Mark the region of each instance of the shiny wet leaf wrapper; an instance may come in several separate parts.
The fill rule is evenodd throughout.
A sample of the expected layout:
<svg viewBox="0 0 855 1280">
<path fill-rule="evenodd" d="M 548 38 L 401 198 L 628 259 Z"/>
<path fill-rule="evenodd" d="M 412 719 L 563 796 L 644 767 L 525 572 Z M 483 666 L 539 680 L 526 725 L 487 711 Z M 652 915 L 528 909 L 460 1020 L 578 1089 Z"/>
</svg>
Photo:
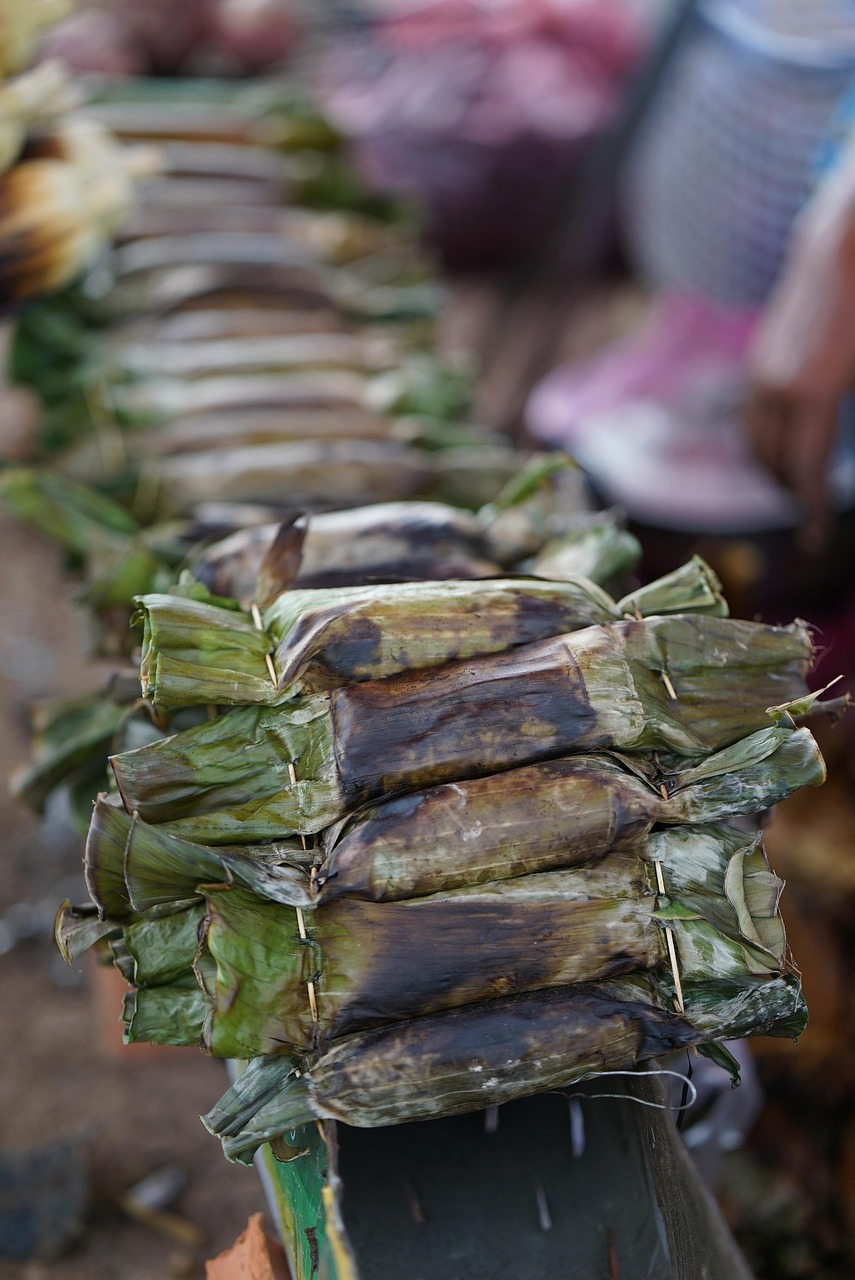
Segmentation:
<svg viewBox="0 0 855 1280">
<path fill-rule="evenodd" d="M 336 689 L 277 707 L 242 707 L 208 723 L 111 759 L 125 807 L 189 839 L 211 844 L 249 842 L 321 830 L 361 804 L 384 794 L 488 775 L 561 755 L 611 749 L 633 752 L 666 750 L 696 760 L 767 725 L 766 708 L 804 696 L 812 649 L 806 626 L 777 627 L 705 616 L 680 615 L 597 626 L 495 655 Z"/>
<path fill-rule="evenodd" d="M 668 964 L 664 929 L 676 937 L 682 980 L 768 978 L 786 972 L 785 940 L 778 907 L 782 885 L 769 870 L 759 840 L 727 826 L 701 826 L 658 833 L 592 864 L 401 902 L 379 904 L 343 898 L 305 915 L 231 884 L 198 886 L 200 903 L 131 923 L 111 946 L 116 963 L 127 980 L 142 988 L 182 983 L 193 970 L 212 1001 L 203 1042 L 216 1057 L 247 1057 L 278 1052 L 301 1052 L 363 1028 L 529 990 L 604 980 L 622 973 L 659 970 Z M 664 873 L 666 893 L 660 893 L 654 859 Z"/>
<path fill-rule="evenodd" d="M 355 584 L 359 581 L 382 582 L 445 578 L 500 577 L 499 565 L 488 559 L 474 515 L 439 503 L 413 502 L 375 503 L 356 509 L 312 515 L 304 520 L 305 537 L 294 585 L 316 588 Z M 214 594 L 236 597 L 246 608 L 253 600 L 266 604 L 257 594 L 257 576 L 276 538 L 280 525 L 267 524 L 240 530 L 194 554 L 192 561 L 193 572 Z M 281 583 L 280 591 L 291 585 L 290 581 Z"/>
<path fill-rule="evenodd" d="M 686 985 L 686 1013 L 679 1014 L 650 977 L 620 978 L 605 984 L 573 986 L 509 997 L 404 1022 L 343 1038 L 306 1070 L 304 1061 L 263 1056 L 255 1061 L 203 1121 L 221 1139 L 228 1158 L 247 1162 L 260 1144 L 315 1118 L 331 1118 L 360 1127 L 375 1127 L 462 1113 L 567 1085 L 612 1070 L 627 1070 L 671 1051 L 714 1040 L 754 1034 L 799 1035 L 807 1019 L 798 979 L 788 976 L 744 983 L 702 982 Z"/>
<path fill-rule="evenodd" d="M 294 696 L 492 653 L 620 617 L 613 600 L 587 580 L 556 584 L 520 579 L 500 579 L 483 582 L 426 582 L 319 590 L 284 591 L 263 613 L 263 631 L 256 629 L 250 616 L 170 595 L 146 595 L 138 600 L 138 617 L 143 623 L 142 683 L 144 695 L 162 706 L 194 705 L 200 702 L 275 705 Z"/>
<path fill-rule="evenodd" d="M 325 856 L 314 882 L 321 902 L 343 895 L 391 900 L 583 863 L 644 834 L 655 824 L 707 822 L 765 810 L 802 786 L 820 785 L 825 779 L 824 762 L 808 729 L 790 730 L 772 725 L 707 758 L 702 769 L 665 774 L 648 762 L 599 755 L 572 757 L 526 766 L 500 774 L 438 786 L 376 803 L 330 827 L 321 837 Z"/>
<path fill-rule="evenodd" d="M 173 595 L 153 594 L 139 597 L 137 619 L 143 623 L 142 683 L 144 695 L 159 705 L 277 703 L 296 695 L 441 665 L 451 661 L 503 651 L 538 640 L 633 615 L 700 612 L 718 615 L 727 612 L 716 579 L 697 556 L 690 564 L 617 603 L 585 577 L 559 582 L 506 578 L 482 582 L 458 581 L 404 583 L 319 590 L 285 590 L 263 611 L 263 630 L 254 626 L 252 617 Z"/>
<path fill-rule="evenodd" d="M 316 849 L 295 837 L 255 844 L 209 846 L 191 842 L 129 814 L 102 796 L 95 805 L 86 846 L 85 869 L 90 895 L 103 913 L 119 918 L 193 896 L 198 884 L 225 881 L 239 885 L 270 901 L 308 909 L 342 896 L 390 901 L 582 864 L 596 859 L 646 834 L 654 824 L 706 823 L 764 810 L 802 786 L 820 785 L 826 770 L 810 730 L 773 725 L 707 758 L 701 766 L 669 774 L 645 757 L 581 756 L 551 761 L 484 778 L 443 785 L 369 806 L 325 831 Z"/>
</svg>

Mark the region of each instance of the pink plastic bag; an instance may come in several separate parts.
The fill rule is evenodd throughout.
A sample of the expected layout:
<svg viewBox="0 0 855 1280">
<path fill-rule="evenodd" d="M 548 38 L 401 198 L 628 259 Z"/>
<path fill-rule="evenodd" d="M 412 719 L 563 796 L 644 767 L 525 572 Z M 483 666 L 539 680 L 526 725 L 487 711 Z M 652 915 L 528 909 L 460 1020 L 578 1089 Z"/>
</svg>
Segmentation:
<svg viewBox="0 0 855 1280">
<path fill-rule="evenodd" d="M 559 367 L 534 389 L 526 412 L 531 435 L 574 453 L 605 500 L 622 506 L 631 517 L 658 527 L 708 533 L 747 532 L 794 527 L 800 517 L 797 504 L 752 457 L 739 410 L 745 390 L 745 356 L 756 318 L 754 311 L 730 309 L 697 295 L 667 294 L 659 299 L 642 331 L 588 363 Z"/>
</svg>

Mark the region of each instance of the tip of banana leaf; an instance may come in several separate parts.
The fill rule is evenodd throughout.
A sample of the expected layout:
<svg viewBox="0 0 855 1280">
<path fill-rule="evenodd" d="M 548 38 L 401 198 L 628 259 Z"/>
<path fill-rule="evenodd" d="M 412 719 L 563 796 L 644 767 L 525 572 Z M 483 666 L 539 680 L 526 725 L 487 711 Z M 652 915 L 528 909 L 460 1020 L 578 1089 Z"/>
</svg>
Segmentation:
<svg viewBox="0 0 855 1280">
<path fill-rule="evenodd" d="M 741 1082 L 741 1067 L 738 1061 L 722 1042 L 711 1042 L 698 1047 L 698 1053 L 726 1071 L 730 1077 L 732 1088 L 738 1088 Z"/>
</svg>

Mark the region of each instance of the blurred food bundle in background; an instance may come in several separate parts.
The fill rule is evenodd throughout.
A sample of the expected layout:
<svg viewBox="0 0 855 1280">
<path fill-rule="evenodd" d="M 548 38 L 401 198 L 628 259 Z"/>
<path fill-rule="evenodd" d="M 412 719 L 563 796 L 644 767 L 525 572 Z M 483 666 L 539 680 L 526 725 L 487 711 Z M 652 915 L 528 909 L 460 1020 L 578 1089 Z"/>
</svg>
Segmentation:
<svg viewBox="0 0 855 1280">
<path fill-rule="evenodd" d="M 197 74 L 242 75 L 258 73 L 285 62 L 292 53 L 299 30 L 296 0 L 183 0 L 178 4 L 155 0 L 142 4 L 129 0 L 98 0 L 94 3 L 81 4 L 45 38 L 44 53 L 63 59 L 74 71 L 112 76 Z"/>
</svg>

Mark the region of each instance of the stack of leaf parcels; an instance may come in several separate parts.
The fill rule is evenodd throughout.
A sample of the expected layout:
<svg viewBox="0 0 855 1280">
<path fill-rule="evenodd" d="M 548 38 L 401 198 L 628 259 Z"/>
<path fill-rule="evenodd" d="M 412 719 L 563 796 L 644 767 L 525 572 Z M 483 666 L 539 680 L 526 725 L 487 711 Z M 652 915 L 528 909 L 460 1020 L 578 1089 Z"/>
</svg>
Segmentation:
<svg viewBox="0 0 855 1280">
<path fill-rule="evenodd" d="M 167 680 L 174 686 L 168 696 L 153 688 L 148 696 L 167 715 L 171 732 L 205 716 L 194 704 L 199 694 L 192 673 L 183 709 L 174 678 L 200 619 L 216 618 L 215 644 L 224 645 L 223 619 L 236 631 L 232 639 L 248 647 L 246 677 L 260 672 L 263 698 L 271 695 L 262 636 L 243 612 L 224 613 L 225 600 L 210 615 L 210 591 L 248 606 L 271 601 L 290 588 L 406 583 L 402 603 L 423 583 L 525 576 L 548 599 L 551 583 L 582 574 L 590 580 L 583 589 L 599 602 L 598 617 L 614 617 L 614 605 L 596 586 L 624 582 L 641 555 L 637 540 L 619 524 L 614 513 L 585 511 L 578 467 L 564 454 L 531 458 L 495 500 L 476 513 L 429 501 L 382 503 L 244 527 L 191 552 L 180 575 L 156 568 L 151 546 L 121 534 L 121 520 L 113 525 L 116 541 L 102 544 L 105 565 L 115 556 L 114 566 L 86 596 L 119 612 L 110 637 L 124 653 L 134 640 L 124 615 L 130 616 L 132 597 L 152 574 L 185 598 L 147 597 L 153 607 L 142 611 L 158 631 L 157 652 L 146 663 L 146 683 Z M 88 828 L 92 802 L 109 776 L 108 757 L 157 736 L 139 694 L 138 672 L 129 665 L 98 693 L 40 701 L 33 713 L 33 755 L 11 780 L 16 795 L 41 813 L 50 794 L 63 788 L 82 832 Z M 93 553 L 97 525 L 107 534 L 102 495 L 69 489 L 58 477 L 42 472 L 32 493 L 18 492 L 42 523 L 81 554 Z M 690 566 L 669 580 L 677 602 L 703 578 Z M 22 469 L 5 472 L 6 496 L 23 479 Z M 539 634 L 532 618 L 528 633 Z M 576 617 L 566 610 L 569 626 Z"/>
<path fill-rule="evenodd" d="M 27 255 L 11 243 L 9 272 L 30 276 L 48 255 L 42 239 L 73 242 L 73 268 L 51 274 L 49 289 L 66 284 L 91 265 L 93 232 L 115 233 L 115 248 L 77 288 L 38 307 L 17 330 L 11 354 L 12 375 L 34 387 L 46 406 L 41 442 L 62 479 L 108 489 L 140 522 L 188 520 L 208 504 L 320 509 L 407 498 L 414 494 L 488 501 L 521 460 L 507 440 L 443 421 L 462 412 L 469 393 L 469 374 L 458 361 L 441 360 L 435 350 L 434 320 L 442 294 L 404 216 L 353 185 L 333 130 L 285 84 L 161 81 L 116 83 L 88 105 L 84 121 L 63 122 L 41 143 L 50 154 L 27 159 L 14 212 L 32 188 L 42 198 Z M 17 477 L 6 502 L 38 524 L 37 477 L 27 470 Z M 0 84 L 0 179 L 2 183 L 4 100 Z M 0 299 L 18 300 L 11 284 L 3 294 L 5 259 L 0 274 Z M 123 168 L 139 169 L 132 200 Z M 129 146 L 108 150 L 110 131 Z M 14 235 L 0 216 L 0 240 Z M 65 196 L 58 226 L 56 191 Z M 335 175 L 348 177 L 344 189 L 336 191 Z"/>
<path fill-rule="evenodd" d="M 374 582 L 426 575 L 436 578 L 491 576 L 507 568 L 557 577 L 591 569 L 577 535 L 612 576 L 631 562 L 638 549 L 609 513 L 593 514 L 579 468 L 541 458 L 539 466 L 563 492 L 560 518 L 542 522 L 538 533 L 496 510 L 495 537 L 486 538 L 473 513 L 509 491 L 511 508 L 533 480 L 527 456 L 506 437 L 462 420 L 471 390 L 471 360 L 439 356 L 436 321 L 443 295 L 407 217 L 347 183 L 319 191 L 311 175 L 347 175 L 334 132 L 285 85 L 160 81 L 115 84 L 79 118 L 13 130 L 11 157 L 27 137 L 27 161 L 4 175 L 4 87 L 0 83 L 0 187 L 19 169 L 31 176 L 27 206 L 37 222 L 22 248 L 15 239 L 20 200 L 13 196 L 0 271 L 0 304 L 10 305 L 83 277 L 63 294 L 38 301 L 18 322 L 10 351 L 10 377 L 34 389 L 44 408 L 38 432 L 18 440 L 0 476 L 0 504 L 65 548 L 84 582 L 83 598 L 103 652 L 122 652 L 128 637 L 127 610 L 134 595 L 175 585 L 187 557 L 219 535 L 233 534 L 245 551 L 270 544 L 282 519 L 316 512 L 304 552 L 306 586 L 348 566 L 341 554 L 354 532 L 338 521 L 336 558 L 327 557 L 331 515 L 365 506 L 399 507 L 417 497 L 426 509 L 421 547 L 409 564 L 372 563 Z M 437 507 L 447 530 L 449 508 L 465 508 L 449 557 L 435 543 Z M 39 68 L 20 79 L 43 115 L 52 76 Z M 365 524 L 356 529 L 355 556 L 380 549 Z M 69 188 L 58 230 L 55 190 Z M 54 271 L 55 250 L 68 240 L 71 250 Z M 108 129 L 128 146 L 110 149 Z M 36 136 L 49 155 L 33 156 Z"/>
<path fill-rule="evenodd" d="M 209 707 L 199 724 L 112 758 L 118 794 L 98 799 L 87 842 L 86 876 L 94 906 L 60 911 L 57 936 L 68 957 L 97 942 L 127 979 L 126 1039 L 199 1045 L 214 1055 L 253 1061 L 205 1121 L 236 1160 L 318 1116 L 371 1127 L 473 1110 L 655 1058 L 671 1050 L 754 1034 L 798 1035 L 806 1020 L 799 980 L 789 961 L 778 905 L 782 884 L 768 868 L 760 838 L 732 823 L 825 776 L 816 743 L 795 721 L 811 702 L 805 683 L 812 647 L 804 624 L 780 627 L 730 620 L 712 573 L 699 560 L 617 602 L 588 580 L 488 579 L 287 591 L 262 608 L 164 595 L 141 597 L 143 694 L 166 717 L 178 708 Z"/>
</svg>

